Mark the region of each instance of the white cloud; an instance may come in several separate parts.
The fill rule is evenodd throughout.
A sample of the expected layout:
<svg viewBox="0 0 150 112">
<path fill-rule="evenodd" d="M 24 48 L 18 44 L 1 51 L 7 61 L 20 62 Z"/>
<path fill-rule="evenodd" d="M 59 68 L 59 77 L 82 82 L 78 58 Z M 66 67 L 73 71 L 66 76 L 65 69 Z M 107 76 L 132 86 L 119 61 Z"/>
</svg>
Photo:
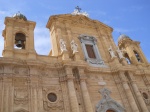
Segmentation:
<svg viewBox="0 0 150 112">
<path fill-rule="evenodd" d="M 120 33 L 125 33 L 130 32 L 135 30 L 130 29 L 118 28 L 114 28 L 114 31 Z"/>
</svg>

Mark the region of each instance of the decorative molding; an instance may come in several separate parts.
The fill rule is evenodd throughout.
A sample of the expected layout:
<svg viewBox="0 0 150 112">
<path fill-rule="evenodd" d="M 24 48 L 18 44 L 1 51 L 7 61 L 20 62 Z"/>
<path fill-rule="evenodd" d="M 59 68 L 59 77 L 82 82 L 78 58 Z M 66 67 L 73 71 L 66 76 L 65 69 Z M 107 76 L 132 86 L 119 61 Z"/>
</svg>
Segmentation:
<svg viewBox="0 0 150 112">
<path fill-rule="evenodd" d="M 44 108 L 46 111 L 50 111 L 57 110 L 57 109 L 62 110 L 63 108 L 62 95 L 61 90 L 59 86 L 50 86 L 52 87 L 44 88 L 43 89 L 43 93 L 44 99 L 43 97 L 44 101 L 43 99 Z M 47 97 L 47 96 L 49 93 L 53 93 L 56 94 L 57 98 L 58 99 L 54 102 L 49 101 Z"/>
<path fill-rule="evenodd" d="M 14 93 L 14 103 L 18 105 L 20 104 L 24 104 L 23 105 L 28 103 L 29 98 L 28 93 L 28 89 L 27 88 L 23 88 L 19 87 L 21 88 L 15 88 Z"/>
<path fill-rule="evenodd" d="M 97 43 L 97 39 L 95 37 L 86 35 L 84 34 L 83 34 L 78 37 L 81 43 L 82 49 L 84 53 L 85 58 L 85 62 L 86 61 L 91 65 L 95 67 L 107 67 L 102 59 L 100 55 L 99 50 L 96 44 Z M 93 49 L 96 57 L 94 60 L 93 58 L 89 58 L 87 51 L 85 44 L 86 46 L 86 44 L 94 46 L 93 47 Z"/>
<path fill-rule="evenodd" d="M 146 88 L 140 88 L 139 90 L 141 94 L 142 95 L 144 100 L 147 105 L 150 105 L 150 93 L 149 95 L 150 89 Z M 144 98 L 143 93 L 145 93 L 146 94 L 148 98 L 146 99 Z"/>
<path fill-rule="evenodd" d="M 124 112 L 125 110 L 122 105 L 121 105 L 114 100 L 110 97 L 111 91 L 107 90 L 109 89 L 104 88 L 99 91 L 102 96 L 102 98 L 98 103 L 96 106 L 96 112 L 106 112 L 108 110 L 114 110 L 116 112 Z"/>
</svg>

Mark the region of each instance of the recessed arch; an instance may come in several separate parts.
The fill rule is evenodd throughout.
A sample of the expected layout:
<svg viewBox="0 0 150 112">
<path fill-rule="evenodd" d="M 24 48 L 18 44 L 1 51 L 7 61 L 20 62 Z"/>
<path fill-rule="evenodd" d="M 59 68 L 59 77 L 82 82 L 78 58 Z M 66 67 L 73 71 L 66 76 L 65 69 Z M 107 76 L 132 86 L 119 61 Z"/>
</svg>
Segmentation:
<svg viewBox="0 0 150 112">
<path fill-rule="evenodd" d="M 139 54 L 136 50 L 133 50 L 133 51 L 138 62 L 142 62 L 142 60 Z"/>
<path fill-rule="evenodd" d="M 26 37 L 26 35 L 25 34 L 21 32 L 17 32 L 15 35 L 15 43 L 14 41 L 15 48 L 21 49 L 25 49 Z"/>
<path fill-rule="evenodd" d="M 109 109 L 105 112 L 117 112 L 112 109 Z"/>
<path fill-rule="evenodd" d="M 124 55 L 124 56 L 128 64 L 132 64 L 129 56 L 126 52 Z"/>
</svg>

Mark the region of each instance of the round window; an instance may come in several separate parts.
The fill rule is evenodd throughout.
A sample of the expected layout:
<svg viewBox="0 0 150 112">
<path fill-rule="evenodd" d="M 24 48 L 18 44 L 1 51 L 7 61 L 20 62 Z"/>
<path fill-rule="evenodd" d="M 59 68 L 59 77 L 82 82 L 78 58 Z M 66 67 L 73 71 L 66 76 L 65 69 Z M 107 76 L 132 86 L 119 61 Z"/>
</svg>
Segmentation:
<svg viewBox="0 0 150 112">
<path fill-rule="evenodd" d="M 147 99 L 148 99 L 148 95 L 146 93 L 142 93 L 144 98 Z"/>
<path fill-rule="evenodd" d="M 52 102 L 54 102 L 58 99 L 57 98 L 56 94 L 52 93 L 49 93 L 47 96 L 48 100 Z"/>
</svg>

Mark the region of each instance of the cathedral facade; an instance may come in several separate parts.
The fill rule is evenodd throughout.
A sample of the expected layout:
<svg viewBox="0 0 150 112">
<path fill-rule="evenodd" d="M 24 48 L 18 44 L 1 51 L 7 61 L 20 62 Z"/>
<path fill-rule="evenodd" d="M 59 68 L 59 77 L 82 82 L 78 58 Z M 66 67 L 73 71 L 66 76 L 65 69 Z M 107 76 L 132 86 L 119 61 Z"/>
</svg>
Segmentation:
<svg viewBox="0 0 150 112">
<path fill-rule="evenodd" d="M 52 47 L 49 55 L 40 55 L 36 53 L 34 46 L 34 30 L 36 23 L 27 19 L 23 14 L 18 13 L 11 17 L 5 17 L 5 29 L 3 30 L 4 44 L 3 57 L 0 58 L 0 112 L 150 112 L 150 66 L 140 47 L 140 42 L 132 40 L 131 38 L 125 35 L 120 35 L 118 39 L 118 45 L 115 44 L 112 36 L 113 28 L 110 27 L 99 21 L 90 19 L 87 14 L 77 10 L 70 14 L 54 15 L 49 18 L 46 26 L 50 31 L 50 36 Z"/>
</svg>

